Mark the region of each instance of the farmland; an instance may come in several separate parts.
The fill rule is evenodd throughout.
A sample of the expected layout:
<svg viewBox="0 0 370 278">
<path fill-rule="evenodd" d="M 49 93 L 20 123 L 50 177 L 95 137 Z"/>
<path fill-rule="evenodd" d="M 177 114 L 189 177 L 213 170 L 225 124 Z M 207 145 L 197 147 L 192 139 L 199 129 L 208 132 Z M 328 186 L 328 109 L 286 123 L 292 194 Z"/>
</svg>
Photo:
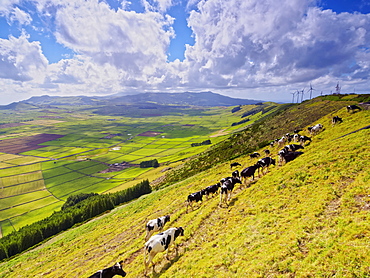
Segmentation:
<svg viewBox="0 0 370 278">
<path fill-rule="evenodd" d="M 162 109 L 159 116 L 158 108 L 153 111 L 147 107 L 143 109 L 132 107 L 128 110 L 115 110 L 107 107 L 75 106 L 62 105 L 57 107 L 30 107 L 13 110 L 0 110 L 0 225 L 1 235 L 5 235 L 26 225 L 50 215 L 55 210 L 59 209 L 70 195 L 81 193 L 100 193 L 113 192 L 127 188 L 157 172 L 154 168 L 139 168 L 140 161 L 156 159 L 161 164 L 160 169 L 169 168 L 181 161 L 204 151 L 210 146 L 191 147 L 191 143 L 199 143 L 210 139 L 213 144 L 221 141 L 229 134 L 242 128 L 261 117 L 261 113 L 253 114 L 249 123 L 232 126 L 232 123 L 240 121 L 242 113 L 256 108 L 256 105 L 247 105 L 236 113 L 231 113 L 231 107 L 173 107 Z M 273 104 L 267 103 L 263 107 L 273 107 Z"/>
<path fill-rule="evenodd" d="M 184 226 L 185 236 L 177 238 L 178 248 L 171 247 L 168 261 L 162 252 L 155 257 L 155 274 L 150 270 L 148 277 L 368 277 L 370 273 L 369 238 L 370 182 L 370 147 L 368 143 L 370 116 L 369 109 L 349 114 L 344 107 L 346 103 L 340 103 L 337 109 L 318 117 L 304 127 L 303 134 L 307 135 L 307 126 L 321 122 L 326 129 L 312 138 L 312 142 L 306 145 L 303 154 L 293 161 L 281 166 L 271 166 L 267 174 L 258 176 L 255 181 L 248 181 L 248 185 L 237 185 L 228 206 L 219 206 L 219 197 L 206 199 L 187 212 L 184 201 L 188 193 L 197 191 L 218 181 L 223 177 L 230 175 L 230 161 L 224 162 L 173 183 L 120 207 L 98 218 L 60 234 L 43 245 L 0 264 L 0 277 L 62 277 L 70 275 L 85 277 L 120 260 L 124 260 L 124 269 L 130 277 L 144 277 L 143 251 L 146 221 L 162 215 L 171 214 L 171 222 L 165 228 Z M 334 103 L 319 100 L 291 107 L 258 127 L 263 131 L 274 123 L 274 132 L 284 134 L 290 131 L 289 121 L 298 122 L 300 115 L 312 113 L 312 107 L 329 106 Z M 242 164 L 241 169 L 257 162 L 246 155 L 241 155 L 235 160 Z M 343 123 L 331 126 L 332 113 L 343 118 Z M 231 143 L 240 150 L 246 146 L 238 143 L 242 139 L 241 135 L 235 137 Z M 252 137 L 246 132 L 248 139 L 255 140 L 268 136 L 265 131 Z M 74 161 L 73 169 L 84 170 L 83 166 Z M 41 163 L 47 168 L 53 168 L 53 161 Z M 276 159 L 277 146 L 269 148 Z M 155 169 L 156 174 L 147 172 L 147 176 L 156 176 L 161 169 Z M 213 153 L 209 150 L 201 158 Z M 261 154 L 265 147 L 256 150 Z"/>
</svg>

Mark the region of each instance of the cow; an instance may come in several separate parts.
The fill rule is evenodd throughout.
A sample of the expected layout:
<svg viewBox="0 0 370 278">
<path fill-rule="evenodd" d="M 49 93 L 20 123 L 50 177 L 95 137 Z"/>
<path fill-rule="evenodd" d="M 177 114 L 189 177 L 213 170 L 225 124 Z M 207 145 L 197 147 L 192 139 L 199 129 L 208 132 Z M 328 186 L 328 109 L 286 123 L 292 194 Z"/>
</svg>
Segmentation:
<svg viewBox="0 0 370 278">
<path fill-rule="evenodd" d="M 106 268 L 102 270 L 97 271 L 96 273 L 88 277 L 89 278 L 111 278 L 116 275 L 121 275 L 119 276 L 125 277 L 126 276 L 126 272 L 122 269 L 122 265 L 123 261 L 121 261 L 111 266 L 113 267 Z"/>
<path fill-rule="evenodd" d="M 236 183 L 240 183 L 241 185 L 241 182 L 239 178 L 229 177 L 221 180 L 220 199 L 220 207 L 223 201 L 225 202 L 225 203 L 230 200 L 232 190 L 233 190 Z M 226 196 L 223 198 L 224 194 Z"/>
<path fill-rule="evenodd" d="M 187 206 L 186 211 L 188 211 L 188 206 L 190 205 L 192 208 L 192 203 L 195 202 L 203 201 L 202 198 L 203 195 L 205 195 L 205 190 L 203 190 L 193 193 L 189 194 L 187 200 Z"/>
<path fill-rule="evenodd" d="M 355 105 L 348 105 L 347 108 L 347 112 L 355 112 L 355 110 L 356 110 L 360 111 L 361 109 L 359 106 Z"/>
<path fill-rule="evenodd" d="M 269 156 L 270 154 L 270 150 L 269 149 L 265 149 L 264 152 L 266 156 Z"/>
<path fill-rule="evenodd" d="M 155 235 L 150 238 L 145 244 L 144 248 L 144 252 L 145 276 L 147 272 L 149 264 L 152 263 L 153 271 L 154 273 L 155 269 L 154 270 L 155 266 L 152 260 L 154 260 L 153 259 L 157 253 L 162 252 L 167 250 L 166 255 L 166 257 L 168 260 L 169 246 L 173 244 L 177 237 L 182 236 L 184 236 L 184 230 L 181 226 L 177 228 L 170 228 L 167 230 L 161 233 Z M 148 255 L 148 262 L 146 259 Z"/>
<path fill-rule="evenodd" d="M 234 167 L 241 166 L 241 164 L 237 162 L 232 163 L 230 165 L 230 169 L 232 169 Z"/>
<path fill-rule="evenodd" d="M 268 172 L 268 168 L 271 164 L 274 165 L 275 165 L 275 159 L 273 159 L 270 157 L 267 157 L 263 158 L 257 161 L 257 163 L 260 167 L 258 169 L 258 174 L 259 176 L 259 172 L 260 168 L 262 168 L 261 170 L 262 174 L 266 174 Z M 263 171 L 266 167 L 266 173 L 263 173 Z"/>
<path fill-rule="evenodd" d="M 319 123 L 320 124 L 317 124 L 311 127 L 308 127 L 308 131 L 309 131 L 311 135 L 315 135 L 321 131 L 322 129 L 323 131 L 323 125 Z"/>
<path fill-rule="evenodd" d="M 338 123 L 342 123 L 343 122 L 342 118 L 341 118 L 338 116 L 334 116 L 332 119 L 332 126 L 333 126 Z"/>
<path fill-rule="evenodd" d="M 302 154 L 304 153 L 302 152 L 287 152 L 283 154 L 283 158 L 285 162 L 285 163 L 289 162 L 293 160 Z"/>
<path fill-rule="evenodd" d="M 277 141 L 279 147 L 282 147 L 287 141 L 287 137 L 283 136 Z"/>
<path fill-rule="evenodd" d="M 293 144 L 289 144 L 291 145 L 287 145 L 283 148 L 287 150 L 287 151 L 291 151 L 293 152 L 298 150 L 299 149 L 303 149 L 305 148 L 301 145 Z"/>
<path fill-rule="evenodd" d="M 247 177 L 252 177 L 252 179 L 253 181 L 255 177 L 254 176 L 255 172 L 260 166 L 259 164 L 255 164 L 255 165 L 250 166 L 242 170 L 240 174 L 241 176 L 242 181 L 244 177 L 244 183 L 246 183 Z"/>
<path fill-rule="evenodd" d="M 217 194 L 218 189 L 221 187 L 221 183 L 219 181 L 219 183 L 209 186 L 204 189 L 204 195 L 208 196 L 207 197 L 212 194 L 213 196 L 216 192 Z"/>
<path fill-rule="evenodd" d="M 299 140 L 300 144 L 304 146 L 306 143 L 306 141 L 312 142 L 312 139 L 309 137 L 303 135 L 301 136 L 300 136 Z"/>
<path fill-rule="evenodd" d="M 255 152 L 249 155 L 252 160 L 252 158 L 256 158 L 260 157 L 260 154 L 258 152 Z"/>
<path fill-rule="evenodd" d="M 240 174 L 238 170 L 237 170 L 233 172 L 232 173 L 232 177 L 240 179 Z"/>
<path fill-rule="evenodd" d="M 300 142 L 299 141 L 299 137 L 301 136 L 297 133 L 293 135 L 293 141 L 296 143 Z"/>
<path fill-rule="evenodd" d="M 145 241 L 147 241 L 151 235 L 155 232 L 159 231 L 163 229 L 165 224 L 170 221 L 170 217 L 169 215 L 165 215 L 156 219 L 149 220 L 147 224 L 146 225 L 146 232 Z"/>
</svg>

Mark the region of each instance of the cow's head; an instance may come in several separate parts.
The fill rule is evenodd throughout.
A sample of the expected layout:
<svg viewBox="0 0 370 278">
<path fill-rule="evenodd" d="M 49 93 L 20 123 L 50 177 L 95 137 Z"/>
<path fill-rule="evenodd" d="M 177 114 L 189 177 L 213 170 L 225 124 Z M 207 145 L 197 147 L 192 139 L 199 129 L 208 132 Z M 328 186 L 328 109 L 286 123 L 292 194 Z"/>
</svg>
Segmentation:
<svg viewBox="0 0 370 278">
<path fill-rule="evenodd" d="M 113 266 L 112 271 L 115 275 L 119 275 L 123 277 L 127 276 L 126 275 L 126 272 L 122 269 L 122 265 L 123 261 L 121 261 L 117 263 Z"/>
<path fill-rule="evenodd" d="M 178 227 L 175 232 L 175 238 L 177 238 L 179 236 L 184 236 L 184 229 L 182 227 Z"/>
</svg>

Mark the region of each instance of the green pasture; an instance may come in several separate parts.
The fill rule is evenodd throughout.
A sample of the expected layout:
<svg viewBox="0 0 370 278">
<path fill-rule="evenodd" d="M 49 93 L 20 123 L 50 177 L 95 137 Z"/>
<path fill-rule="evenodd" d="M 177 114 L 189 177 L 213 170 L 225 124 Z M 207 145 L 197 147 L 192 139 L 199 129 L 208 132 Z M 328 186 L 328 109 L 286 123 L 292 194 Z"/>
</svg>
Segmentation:
<svg viewBox="0 0 370 278">
<path fill-rule="evenodd" d="M 169 260 L 165 260 L 165 253 L 160 253 L 154 258 L 156 274 L 150 269 L 148 277 L 273 277 L 368 277 L 370 272 L 369 238 L 370 216 L 368 212 L 370 184 L 370 160 L 369 129 L 352 132 L 369 125 L 370 113 L 366 111 L 350 114 L 341 109 L 337 114 L 345 119 L 342 123 L 333 127 L 328 123 L 331 114 L 316 121 L 324 123 L 325 130 L 314 137 L 312 143 L 306 146 L 302 155 L 295 160 L 282 166 L 271 166 L 267 174 L 258 177 L 247 185 L 236 185 L 228 205 L 219 206 L 219 197 L 209 198 L 187 210 L 185 202 L 187 195 L 214 183 L 230 173 L 229 163 L 225 163 L 165 188 L 144 196 L 138 200 L 122 206 L 99 218 L 60 234 L 43 245 L 0 264 L 0 277 L 21 277 L 25 274 L 32 277 L 66 277 L 71 275 L 86 277 L 121 260 L 126 261 L 124 268 L 130 277 L 144 277 L 143 251 L 146 221 L 169 213 L 172 219 L 165 228 L 182 226 L 186 234 L 176 240 L 178 247 L 170 246 Z M 247 155 L 237 159 L 242 165 L 254 164 Z M 275 159 L 277 147 L 272 149 Z"/>
<path fill-rule="evenodd" d="M 50 193 L 44 189 L 40 189 L 36 191 L 27 193 L 19 194 L 15 196 L 10 196 L 1 199 L 0 208 L 0 210 L 3 214 L 5 210 L 10 208 L 15 207 L 19 204 L 27 203 L 31 202 L 36 199 L 39 199 L 44 198 L 50 195 Z"/>
<path fill-rule="evenodd" d="M 0 198 L 5 198 L 11 196 L 22 194 L 34 191 L 43 189 L 45 188 L 43 179 L 39 179 L 41 180 L 36 180 L 25 183 L 14 185 L 9 186 L 5 187 L 4 185 L 1 185 L 0 192 Z"/>
<path fill-rule="evenodd" d="M 35 209 L 43 207 L 52 203 L 56 201 L 55 197 L 49 194 L 51 193 L 46 194 L 42 193 L 41 195 L 39 191 L 34 194 L 30 193 L 28 193 L 33 195 L 33 199 L 26 203 L 20 203 L 20 204 L 5 210 L 1 211 L 1 218 L 0 220 L 3 220 L 11 218 L 28 212 L 32 209 Z M 27 199 L 25 195 L 22 199 L 22 200 Z"/>
<path fill-rule="evenodd" d="M 130 186 L 131 182 L 154 171 L 152 168 L 142 169 L 135 167 L 116 172 L 102 174 L 98 172 L 107 168 L 103 163 L 120 163 L 124 161 L 137 164 L 143 161 L 156 158 L 161 163 L 167 164 L 184 159 L 203 151 L 210 146 L 206 146 L 191 148 L 190 143 L 199 142 L 209 139 L 209 135 L 222 129 L 226 129 L 235 121 L 239 120 L 239 115 L 230 113 L 231 109 L 215 108 L 191 109 L 183 114 L 174 114 L 166 116 L 141 118 L 140 117 L 102 116 L 70 107 L 73 114 L 56 111 L 63 119 L 51 126 L 46 119 L 42 122 L 38 120 L 39 110 L 24 112 L 24 117 L 31 117 L 37 121 L 15 128 L 5 129 L 4 138 L 15 138 L 43 133 L 51 133 L 65 135 L 58 139 L 42 143 L 45 147 L 23 153 L 19 155 L 0 153 L 0 198 L 23 194 L 21 198 L 8 199 L 8 201 L 18 200 L 25 203 L 16 203 L 18 209 L 3 217 L 0 211 L 1 220 L 10 218 L 14 226 L 21 227 L 23 223 L 32 223 L 32 218 L 36 219 L 37 211 L 42 215 L 46 215 L 48 207 L 59 208 L 63 202 L 54 198 L 51 206 L 48 198 L 37 200 L 37 194 L 28 195 L 31 191 L 39 190 L 46 186 L 47 190 L 57 198 L 64 200 L 71 194 L 96 192 L 100 193 Z M 154 137 L 136 136 L 146 131 L 164 132 Z M 111 138 L 104 138 L 112 134 L 120 134 Z M 45 202 L 45 209 L 39 204 Z M 219 139 L 211 139 L 213 144 Z M 30 200 L 28 212 L 26 205 Z M 35 203 L 38 209 L 33 211 Z M 76 159 L 87 159 L 80 162 Z M 90 177 L 89 175 L 101 177 L 102 178 Z M 115 151 L 113 147 L 120 147 Z M 26 222 L 28 214 L 30 218 Z M 33 195 L 35 200 L 31 201 Z M 195 126 L 185 126 L 190 124 Z"/>
</svg>

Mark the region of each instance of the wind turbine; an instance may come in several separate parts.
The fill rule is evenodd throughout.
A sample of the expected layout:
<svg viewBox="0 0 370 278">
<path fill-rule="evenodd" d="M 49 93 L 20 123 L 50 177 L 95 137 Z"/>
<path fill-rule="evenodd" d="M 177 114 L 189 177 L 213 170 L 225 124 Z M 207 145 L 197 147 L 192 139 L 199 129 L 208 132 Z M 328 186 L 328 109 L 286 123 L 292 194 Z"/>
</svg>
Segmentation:
<svg viewBox="0 0 370 278">
<path fill-rule="evenodd" d="M 339 86 L 339 82 L 338 82 L 335 88 L 336 88 L 336 94 L 340 94 L 341 87 Z"/>
<path fill-rule="evenodd" d="M 303 102 L 303 98 L 305 87 L 301 92 L 302 96 L 301 94 L 301 102 Z"/>
<path fill-rule="evenodd" d="M 311 82 L 310 84 L 310 90 L 309 88 L 310 94 L 310 99 L 312 99 L 312 91 L 316 89 L 313 89 Z"/>
<path fill-rule="evenodd" d="M 292 103 L 294 103 L 294 99 L 296 92 L 294 92 L 289 94 L 292 94 Z"/>
</svg>

